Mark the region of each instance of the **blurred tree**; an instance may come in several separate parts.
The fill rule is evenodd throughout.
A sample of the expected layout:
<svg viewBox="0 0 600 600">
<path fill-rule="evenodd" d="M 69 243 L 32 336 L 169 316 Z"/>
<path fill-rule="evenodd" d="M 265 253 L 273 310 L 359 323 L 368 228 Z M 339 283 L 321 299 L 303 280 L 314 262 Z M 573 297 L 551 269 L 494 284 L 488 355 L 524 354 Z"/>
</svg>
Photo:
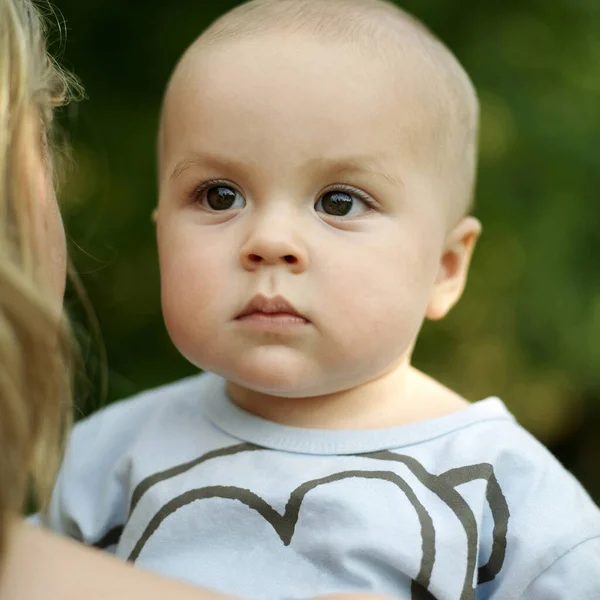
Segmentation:
<svg viewBox="0 0 600 600">
<path fill-rule="evenodd" d="M 426 325 L 416 353 L 417 364 L 472 399 L 494 394 L 501 396 L 523 424 L 551 447 L 600 502 L 600 482 L 595 461 L 600 455 L 600 206 L 600 150 L 600 2 L 596 0 L 506 0 L 501 3 L 435 0 L 407 0 L 402 5 L 429 25 L 457 55 L 477 85 L 482 104 L 481 156 L 476 212 L 485 225 L 465 297 L 449 318 L 440 324 Z M 109 401 L 193 372 L 168 341 L 160 315 L 158 275 L 151 213 L 156 201 L 154 159 L 155 133 L 163 88 L 179 55 L 212 19 L 238 3 L 229 0 L 192 3 L 186 0 L 149 0 L 124 3 L 117 0 L 56 0 L 69 28 L 64 59 L 84 81 L 89 100 L 68 110 L 66 122 L 74 147 L 74 166 L 63 194 L 75 261 L 98 316 L 108 356 Z M 91 343 L 87 359 L 97 374 L 98 348 Z M 99 402 L 96 393 L 82 412 Z"/>
</svg>

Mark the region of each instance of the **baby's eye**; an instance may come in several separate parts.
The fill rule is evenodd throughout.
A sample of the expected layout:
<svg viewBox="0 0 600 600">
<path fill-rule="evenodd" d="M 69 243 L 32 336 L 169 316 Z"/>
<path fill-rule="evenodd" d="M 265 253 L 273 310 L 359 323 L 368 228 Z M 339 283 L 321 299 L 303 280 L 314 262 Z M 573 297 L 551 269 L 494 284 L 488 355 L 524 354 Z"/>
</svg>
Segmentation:
<svg viewBox="0 0 600 600">
<path fill-rule="evenodd" d="M 200 195 L 199 201 L 212 210 L 217 211 L 223 211 L 233 209 L 244 208 L 245 204 L 245 200 L 239 192 L 230 186 L 222 185 L 214 185 L 205 189 Z"/>
<path fill-rule="evenodd" d="M 322 212 L 330 216 L 340 217 L 355 216 L 362 214 L 368 211 L 370 207 L 366 200 L 359 195 L 358 192 L 354 192 L 339 190 L 333 190 L 327 192 L 321 196 L 315 205 L 316 212 Z"/>
</svg>

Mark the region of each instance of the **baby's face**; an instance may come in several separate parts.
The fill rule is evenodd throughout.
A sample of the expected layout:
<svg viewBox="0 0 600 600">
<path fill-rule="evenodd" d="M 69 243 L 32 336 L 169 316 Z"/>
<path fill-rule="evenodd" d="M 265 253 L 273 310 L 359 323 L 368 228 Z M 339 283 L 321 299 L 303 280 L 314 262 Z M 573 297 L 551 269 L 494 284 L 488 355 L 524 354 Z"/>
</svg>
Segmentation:
<svg viewBox="0 0 600 600">
<path fill-rule="evenodd" d="M 414 117 L 424 120 L 422 93 L 410 80 L 411 65 L 400 78 L 378 61 L 369 60 L 349 48 L 288 35 L 287 39 L 274 36 L 225 44 L 188 55 L 177 70 L 166 102 L 160 166 L 160 198 L 157 220 L 163 307 L 167 328 L 177 348 L 193 363 L 254 391 L 290 397 L 318 395 L 355 387 L 403 362 L 418 332 L 434 290 L 449 224 L 439 196 L 444 192 L 422 150 Z"/>
</svg>

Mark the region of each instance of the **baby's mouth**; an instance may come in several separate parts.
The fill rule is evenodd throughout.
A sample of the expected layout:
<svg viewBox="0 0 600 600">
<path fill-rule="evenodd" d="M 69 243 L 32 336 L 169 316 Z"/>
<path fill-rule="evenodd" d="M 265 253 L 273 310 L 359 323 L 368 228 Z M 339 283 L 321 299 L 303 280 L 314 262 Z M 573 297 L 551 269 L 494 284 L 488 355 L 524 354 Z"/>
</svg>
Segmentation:
<svg viewBox="0 0 600 600">
<path fill-rule="evenodd" d="M 294 307 L 291 303 L 281 296 L 276 296 L 271 298 L 261 295 L 255 295 L 237 316 L 235 320 L 242 321 L 255 321 L 268 323 L 291 324 L 305 324 L 309 321 L 298 311 Z"/>
</svg>

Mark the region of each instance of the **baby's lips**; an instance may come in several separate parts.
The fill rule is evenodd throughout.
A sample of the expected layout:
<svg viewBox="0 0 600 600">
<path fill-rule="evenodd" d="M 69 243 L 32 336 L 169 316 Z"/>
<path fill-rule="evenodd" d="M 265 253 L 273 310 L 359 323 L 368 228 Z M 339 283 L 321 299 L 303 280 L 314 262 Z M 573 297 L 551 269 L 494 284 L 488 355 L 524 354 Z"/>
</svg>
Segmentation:
<svg viewBox="0 0 600 600">
<path fill-rule="evenodd" d="M 296 310 L 294 306 L 282 296 L 267 297 L 261 294 L 257 294 L 251 299 L 237 316 L 238 319 L 257 312 L 268 314 L 282 313 L 296 316 L 307 320 L 306 317 Z"/>
</svg>

